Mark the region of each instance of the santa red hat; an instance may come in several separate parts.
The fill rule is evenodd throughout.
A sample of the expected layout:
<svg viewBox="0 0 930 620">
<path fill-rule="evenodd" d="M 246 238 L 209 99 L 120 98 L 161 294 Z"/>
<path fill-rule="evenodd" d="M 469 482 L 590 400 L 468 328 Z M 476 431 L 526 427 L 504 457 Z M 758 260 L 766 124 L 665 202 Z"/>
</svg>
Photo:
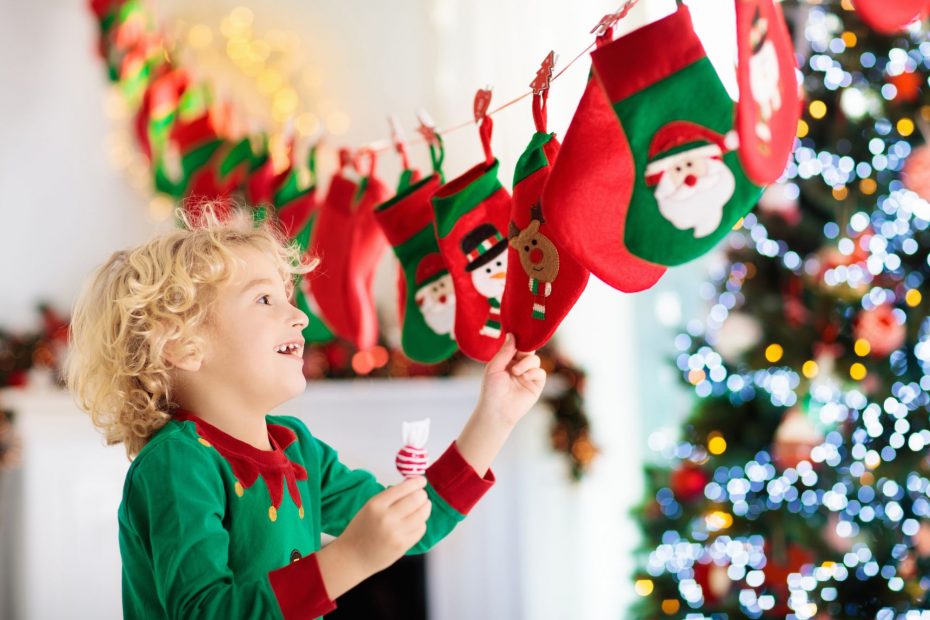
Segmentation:
<svg viewBox="0 0 930 620">
<path fill-rule="evenodd" d="M 708 157 L 722 160 L 723 153 L 736 148 L 738 139 L 735 132 L 730 132 L 725 136 L 711 129 L 692 122 L 679 120 L 670 122 L 659 129 L 654 135 L 649 148 L 648 157 L 650 161 L 645 170 L 647 185 L 654 185 L 659 182 L 662 174 L 676 163 L 682 155 Z"/>
<path fill-rule="evenodd" d="M 447 274 L 448 270 L 444 260 L 440 253 L 431 253 L 422 258 L 417 267 L 415 275 L 417 288 L 422 287 L 434 281 Z"/>
</svg>

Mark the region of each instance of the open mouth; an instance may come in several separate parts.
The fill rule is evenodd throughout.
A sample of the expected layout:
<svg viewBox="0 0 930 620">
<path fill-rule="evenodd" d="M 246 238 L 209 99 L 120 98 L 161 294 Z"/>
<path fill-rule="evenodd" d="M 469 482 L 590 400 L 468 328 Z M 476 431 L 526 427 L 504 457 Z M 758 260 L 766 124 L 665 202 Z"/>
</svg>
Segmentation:
<svg viewBox="0 0 930 620">
<path fill-rule="evenodd" d="M 281 344 L 275 349 L 278 354 L 287 356 L 296 359 L 302 360 L 303 344 L 296 342 Z"/>
</svg>

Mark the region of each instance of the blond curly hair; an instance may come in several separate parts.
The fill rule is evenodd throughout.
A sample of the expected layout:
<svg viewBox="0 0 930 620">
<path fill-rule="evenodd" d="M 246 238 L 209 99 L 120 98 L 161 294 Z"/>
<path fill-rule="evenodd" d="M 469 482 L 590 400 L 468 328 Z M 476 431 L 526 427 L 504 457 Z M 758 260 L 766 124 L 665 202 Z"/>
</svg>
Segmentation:
<svg viewBox="0 0 930 620">
<path fill-rule="evenodd" d="M 297 245 L 286 240 L 275 218 L 255 219 L 251 209 L 210 202 L 195 209 L 178 207 L 174 214 L 180 226 L 133 249 L 117 251 L 87 281 L 75 305 L 70 330 L 70 348 L 65 364 L 66 381 L 79 407 L 90 415 L 95 426 L 103 433 L 108 445 L 123 443 L 129 458 L 134 458 L 155 432 L 168 422 L 172 406 L 171 365 L 164 354 L 168 344 L 185 351 L 201 349 L 203 342 L 197 335 L 201 327 L 209 324 L 211 307 L 216 298 L 217 288 L 231 278 L 240 259 L 233 252 L 235 247 L 249 246 L 273 256 L 291 295 L 297 279 L 313 269 L 318 261 L 303 255 Z"/>
</svg>

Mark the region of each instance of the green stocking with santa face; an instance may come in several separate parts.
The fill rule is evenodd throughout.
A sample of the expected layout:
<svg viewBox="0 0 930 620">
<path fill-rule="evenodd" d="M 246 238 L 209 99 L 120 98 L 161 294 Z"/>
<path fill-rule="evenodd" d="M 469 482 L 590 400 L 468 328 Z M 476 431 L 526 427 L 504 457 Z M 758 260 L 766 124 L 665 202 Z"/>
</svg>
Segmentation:
<svg viewBox="0 0 930 620">
<path fill-rule="evenodd" d="M 707 253 L 754 206 L 762 189 L 749 180 L 740 166 L 734 128 L 734 103 L 729 97 L 693 29 L 688 9 L 682 5 L 675 14 L 636 30 L 593 52 L 593 68 L 625 131 L 634 158 L 634 183 L 629 205 L 618 214 L 625 219 L 624 242 L 631 254 L 659 265 L 679 265 Z M 642 50 L 650 50 L 652 57 L 643 56 Z"/>
<path fill-rule="evenodd" d="M 458 349 L 453 336 L 455 317 L 455 295 L 451 276 L 440 253 L 434 231 L 431 197 L 442 183 L 439 172 L 410 184 L 410 177 L 405 174 L 397 195 L 377 208 L 374 215 L 398 258 L 403 278 L 401 312 L 402 329 L 401 342 L 404 353 L 411 359 L 423 363 L 437 363 L 450 357 Z"/>
</svg>

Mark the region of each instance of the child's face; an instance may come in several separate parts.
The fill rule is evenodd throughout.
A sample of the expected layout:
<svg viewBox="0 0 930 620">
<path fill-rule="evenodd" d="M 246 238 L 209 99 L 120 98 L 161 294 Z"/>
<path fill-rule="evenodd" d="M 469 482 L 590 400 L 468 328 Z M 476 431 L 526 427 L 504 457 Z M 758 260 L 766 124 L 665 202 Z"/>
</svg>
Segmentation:
<svg viewBox="0 0 930 620">
<path fill-rule="evenodd" d="M 265 253 L 247 246 L 241 246 L 234 251 L 245 263 L 229 281 L 219 287 L 211 318 L 212 324 L 204 331 L 207 344 L 201 371 L 208 373 L 213 389 L 226 389 L 245 406 L 266 412 L 303 392 L 307 385 L 303 372 L 303 338 L 301 332 L 308 323 L 308 317 L 291 303 L 286 294 L 285 284 L 271 257 Z M 298 344 L 282 353 L 278 350 L 287 343 Z"/>
</svg>

